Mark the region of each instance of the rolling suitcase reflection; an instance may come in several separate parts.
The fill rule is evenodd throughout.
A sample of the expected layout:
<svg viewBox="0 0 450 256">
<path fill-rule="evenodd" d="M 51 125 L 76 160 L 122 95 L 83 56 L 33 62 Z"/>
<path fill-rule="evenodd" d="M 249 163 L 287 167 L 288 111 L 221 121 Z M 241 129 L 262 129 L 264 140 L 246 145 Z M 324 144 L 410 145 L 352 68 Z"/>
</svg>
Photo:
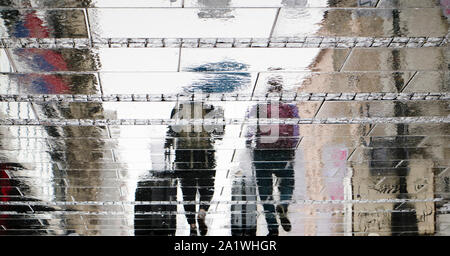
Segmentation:
<svg viewBox="0 0 450 256">
<path fill-rule="evenodd" d="M 257 200 L 256 181 L 251 173 L 247 174 L 239 175 L 239 172 L 232 184 L 232 202 L 242 202 L 231 205 L 231 232 L 232 236 L 256 236 L 257 226 L 257 206 L 256 204 Z"/>
<path fill-rule="evenodd" d="M 177 179 L 173 178 L 173 174 L 169 171 L 167 171 L 154 173 L 151 178 L 155 180 L 147 180 L 139 182 L 136 190 L 135 201 L 151 201 L 157 204 L 145 205 L 135 205 L 135 218 L 134 222 L 135 228 L 135 236 L 174 236 L 176 232 L 176 219 L 177 207 L 176 203 L 177 191 Z M 166 166 L 170 159 L 170 153 L 166 152 L 165 157 Z M 161 202 L 160 204 L 155 202 Z"/>
</svg>

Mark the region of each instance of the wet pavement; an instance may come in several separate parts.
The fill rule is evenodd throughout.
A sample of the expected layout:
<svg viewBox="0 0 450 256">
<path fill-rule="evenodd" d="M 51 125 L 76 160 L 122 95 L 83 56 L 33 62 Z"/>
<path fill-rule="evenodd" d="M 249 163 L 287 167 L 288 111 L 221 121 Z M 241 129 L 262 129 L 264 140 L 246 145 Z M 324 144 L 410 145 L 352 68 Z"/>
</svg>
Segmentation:
<svg viewBox="0 0 450 256">
<path fill-rule="evenodd" d="M 264 0 L 84 0 L 0 0 L 0 235 L 182 235 L 285 236 L 450 235 L 449 88 L 448 7 L 446 1 L 424 0 Z"/>
</svg>

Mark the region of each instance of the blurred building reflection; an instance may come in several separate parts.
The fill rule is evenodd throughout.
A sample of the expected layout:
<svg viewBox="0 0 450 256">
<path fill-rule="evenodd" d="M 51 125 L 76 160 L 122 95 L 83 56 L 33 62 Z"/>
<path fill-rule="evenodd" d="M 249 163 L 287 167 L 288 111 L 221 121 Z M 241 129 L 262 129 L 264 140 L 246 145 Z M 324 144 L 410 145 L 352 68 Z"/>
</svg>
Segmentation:
<svg viewBox="0 0 450 256">
<path fill-rule="evenodd" d="M 374 139 L 372 137 L 368 146 L 370 159 L 368 180 L 377 180 L 377 183 L 361 182 L 358 186 L 368 186 L 363 190 L 373 192 L 357 194 L 358 199 L 368 199 L 377 200 L 382 194 L 382 198 L 413 199 L 430 199 L 434 197 L 434 173 L 427 166 L 435 166 L 433 160 L 422 154 L 416 154 L 407 147 L 413 146 L 420 147 L 420 139 L 415 143 L 411 139 L 408 125 L 400 124 L 395 127 L 397 136 Z M 354 232 L 371 233 L 382 235 L 423 235 L 435 233 L 434 226 L 435 212 L 434 203 L 412 203 L 382 204 L 362 209 L 356 206 Z M 396 102 L 392 110 L 392 116 L 405 116 L 405 112 L 419 111 L 407 106 L 400 102 Z M 392 70 L 396 71 L 401 68 L 402 57 L 399 51 L 393 49 L 391 59 Z M 407 30 L 406 26 L 401 28 L 399 15 L 393 10 L 392 19 L 395 36 L 401 36 L 401 29 Z M 394 74 L 395 87 L 401 92 L 404 88 L 406 82 L 400 74 Z M 356 171 L 361 175 L 355 174 L 355 179 L 364 174 L 361 169 Z M 383 213 L 373 213 L 380 207 L 386 211 Z M 419 163 L 411 159 L 424 158 Z M 372 179 L 381 176 L 384 180 Z"/>
<path fill-rule="evenodd" d="M 87 30 L 84 15 L 81 10 L 75 11 L 59 11 L 51 10 L 47 11 L 37 10 L 7 10 L 0 10 L 0 16 L 6 29 L 6 34 L 1 36 L 8 36 L 14 38 L 83 38 L 87 37 Z M 13 7 L 14 5 L 8 1 L 2 1 L 0 5 Z"/>
<path fill-rule="evenodd" d="M 103 168 L 101 163 L 105 156 L 99 151 L 104 143 L 99 138 L 106 138 L 106 127 L 64 127 L 48 126 L 44 127 L 46 134 L 43 138 L 51 138 L 49 151 L 51 162 L 55 163 L 52 167 L 52 179 L 64 182 L 52 185 L 54 200 L 61 201 L 103 201 L 103 178 L 92 170 L 99 170 Z M 1 13 L 11 36 L 16 37 L 44 38 L 51 37 L 76 37 L 77 34 L 86 35 L 83 13 L 74 20 L 74 16 L 59 17 L 57 12 L 39 15 L 34 11 L 26 13 L 7 10 Z M 55 74 L 23 74 L 18 76 L 18 83 L 24 90 L 31 94 L 91 94 L 97 92 L 96 82 L 91 75 L 76 75 L 72 76 Z M 93 55 L 89 50 L 84 50 L 85 58 L 58 50 L 34 48 L 30 49 L 14 49 L 15 61 L 24 65 L 37 72 L 68 71 L 74 66 L 82 67 L 95 62 Z M 74 103 L 57 104 L 49 103 L 35 103 L 32 110 L 41 118 L 104 118 L 103 111 L 101 103 L 78 104 Z M 102 234 L 96 225 L 102 225 L 101 221 L 85 221 L 82 216 L 71 215 L 60 220 L 63 227 L 51 227 L 55 229 L 63 229 L 68 233 L 75 233 L 81 235 L 88 234 L 93 235 Z M 74 206 L 66 209 L 70 211 L 85 211 L 94 213 L 102 210 L 96 206 Z M 90 140 L 73 140 L 73 138 L 89 136 Z M 43 195 L 33 193 L 28 195 L 39 198 Z M 73 26 L 80 22 L 84 26 Z"/>
</svg>

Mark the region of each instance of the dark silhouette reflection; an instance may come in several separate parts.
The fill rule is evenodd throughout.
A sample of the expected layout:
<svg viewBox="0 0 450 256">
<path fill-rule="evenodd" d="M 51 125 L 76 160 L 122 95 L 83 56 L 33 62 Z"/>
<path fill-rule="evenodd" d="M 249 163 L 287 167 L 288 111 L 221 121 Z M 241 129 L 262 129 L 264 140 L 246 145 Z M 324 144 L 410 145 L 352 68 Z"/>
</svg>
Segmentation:
<svg viewBox="0 0 450 256">
<path fill-rule="evenodd" d="M 214 136 L 223 134 L 224 127 L 212 127 L 197 125 L 174 125 L 169 127 L 165 147 L 171 156 L 171 151 L 175 151 L 174 167 L 175 171 L 175 175 L 180 181 L 183 195 L 185 214 L 190 227 L 190 235 L 197 235 L 197 230 L 196 219 L 198 224 L 199 230 L 201 235 L 206 235 L 208 229 L 205 222 L 206 214 L 209 208 L 209 204 L 214 193 L 214 181 L 216 173 L 215 169 L 216 165 L 215 159 L 214 140 Z M 171 114 L 171 119 L 192 119 L 215 118 L 223 117 L 223 111 L 219 108 L 201 103 L 181 103 L 174 108 Z M 199 210 L 197 213 L 195 201 L 198 192 L 200 200 Z M 195 218 L 196 212 L 198 217 Z"/>
<path fill-rule="evenodd" d="M 264 203 L 263 205 L 269 232 L 269 236 L 278 235 L 279 226 L 275 216 L 277 211 L 282 226 L 285 231 L 291 231 L 291 224 L 287 216 L 289 202 L 292 198 L 294 186 L 294 165 L 295 151 L 298 143 L 299 129 L 298 125 L 262 125 L 258 124 L 255 129 L 251 127 L 248 135 L 254 138 L 246 143 L 252 148 L 253 164 L 255 171 L 260 200 L 265 201 L 270 201 L 274 200 L 274 187 L 273 176 L 279 181 L 275 184 L 280 194 L 280 204 Z M 262 103 L 255 106 L 249 111 L 249 118 L 278 118 L 282 119 L 299 117 L 297 105 L 293 104 L 288 104 L 280 102 L 275 102 L 271 103 Z M 269 92 L 274 93 L 279 93 L 282 89 L 282 82 L 279 77 L 269 80 Z"/>
<path fill-rule="evenodd" d="M 394 184 L 390 185 L 391 191 L 380 191 L 380 193 L 393 194 L 393 196 L 399 199 L 409 199 L 409 193 L 414 193 L 414 191 L 408 191 L 408 178 L 411 174 L 411 168 L 408 160 L 411 159 L 410 152 L 405 148 L 408 143 L 408 125 L 404 124 L 399 124 L 395 127 L 397 136 L 393 138 L 371 138 L 370 147 L 375 147 L 370 152 L 370 176 L 394 176 Z M 390 217 L 390 230 L 392 235 L 419 235 L 418 223 L 416 211 L 411 211 L 415 207 L 407 203 L 398 203 L 393 205 L 394 210 Z M 406 104 L 400 102 L 396 102 L 393 111 L 393 116 L 409 116 L 408 112 L 413 111 L 413 109 L 409 109 Z M 392 10 L 394 34 L 396 36 L 403 36 L 400 24 L 399 10 Z M 402 59 L 399 50 L 392 50 L 392 70 L 400 70 Z M 399 73 L 395 73 L 394 76 L 395 85 L 398 91 L 402 91 L 405 81 Z M 393 164 L 386 164 L 380 164 L 387 160 Z M 391 148 L 393 144 L 398 148 Z"/>
<path fill-rule="evenodd" d="M 183 126 L 173 125 L 169 127 L 165 144 L 166 172 L 159 171 L 151 172 L 153 178 L 157 177 L 164 181 L 153 181 L 139 182 L 136 194 L 136 201 L 164 201 L 176 199 L 176 179 L 180 182 L 184 202 L 191 202 L 184 205 L 185 215 L 190 226 L 190 235 L 198 235 L 197 223 L 199 227 L 201 236 L 207 233 L 205 219 L 206 214 L 209 209 L 209 205 L 214 193 L 216 170 L 214 143 L 215 139 L 222 139 L 218 137 L 224 133 L 224 126 L 196 125 L 189 125 Z M 191 68 L 190 72 L 208 72 L 210 75 L 203 79 L 195 81 L 183 91 L 189 93 L 229 93 L 240 89 L 250 82 L 250 73 L 246 72 L 248 66 L 244 64 L 230 61 L 210 63 Z M 176 206 L 161 205 L 135 206 L 135 235 L 174 235 L 176 230 Z M 180 103 L 172 110 L 171 119 L 204 119 L 223 118 L 223 109 L 201 103 Z M 198 213 L 196 208 L 197 194 L 200 202 Z M 156 191 L 150 192 L 150 188 L 145 189 L 144 187 L 154 187 Z M 153 214 L 153 212 L 162 212 L 162 214 Z M 139 212 L 151 212 L 146 214 Z M 164 228 L 168 230 L 160 230 Z"/>
<path fill-rule="evenodd" d="M 371 150 L 370 155 L 370 172 L 371 176 L 392 176 L 396 177 L 396 185 L 392 186 L 395 190 L 387 191 L 379 191 L 382 193 L 394 193 L 398 199 L 408 199 L 408 193 L 415 193 L 412 191 L 408 191 L 407 180 L 410 173 L 409 163 L 407 160 L 411 158 L 409 151 L 405 147 L 408 143 L 408 125 L 399 123 L 396 127 L 397 136 L 393 138 L 383 138 L 371 139 L 370 146 L 376 148 Z M 393 205 L 394 210 L 390 216 L 391 222 L 390 224 L 392 235 L 418 235 L 417 215 L 415 211 L 410 211 L 415 207 L 406 203 L 398 203 Z M 405 103 L 396 102 L 393 111 L 395 116 L 408 116 L 408 112 L 413 110 L 407 108 Z M 399 50 L 392 50 L 392 66 L 394 70 L 399 70 L 401 60 Z M 401 75 L 395 72 L 394 77 L 395 85 L 400 92 L 403 86 L 405 82 Z M 395 33 L 400 34 L 398 27 L 398 13 L 394 12 L 394 21 Z M 392 165 L 380 164 L 386 160 L 391 160 Z M 392 145 L 398 145 L 398 148 L 388 148 Z M 400 160 L 404 161 L 400 166 Z M 403 212 L 400 209 L 407 210 Z"/>
<path fill-rule="evenodd" d="M 417 217 L 416 212 L 401 213 L 394 211 L 391 218 L 391 226 L 393 235 L 401 234 L 402 231 L 407 231 L 409 235 L 418 235 Z M 399 177 L 399 198 L 402 198 L 409 193 L 406 186 L 407 182 L 406 178 L 409 173 L 409 169 L 406 165 L 405 168 L 399 168 L 399 172 L 397 174 Z M 400 12 L 397 10 L 393 10 L 393 27 L 395 36 L 403 36 L 400 25 Z M 404 124 L 399 124 L 397 127 L 397 135 L 405 135 L 395 140 L 400 140 L 397 145 L 406 145 L 406 135 L 408 135 L 408 127 Z M 399 103 L 395 104 L 394 112 L 395 116 L 405 116 L 409 110 L 405 104 Z M 397 49 L 392 51 L 393 59 L 392 65 L 394 70 L 399 70 L 401 66 L 401 60 L 400 53 Z M 408 152 L 404 149 L 399 149 L 394 152 L 387 152 L 391 154 L 397 155 L 396 159 L 404 159 L 406 160 L 410 158 Z M 400 91 L 400 87 L 405 83 L 401 76 L 395 75 L 394 78 L 397 89 Z M 398 204 L 394 205 L 394 209 L 398 209 L 401 205 Z M 406 205 L 404 207 L 410 208 L 410 206 Z"/>
<path fill-rule="evenodd" d="M 416 212 L 409 212 L 403 213 L 394 211 L 391 218 L 392 233 L 395 235 L 401 234 L 402 231 L 408 231 L 408 235 L 418 235 L 417 217 Z M 398 169 L 400 170 L 396 173 L 399 178 L 399 199 L 407 199 L 402 196 L 408 194 L 406 183 L 407 184 L 406 178 L 409 174 L 409 168 L 406 166 Z M 399 124 L 397 127 L 397 134 L 401 136 L 395 138 L 397 145 L 407 145 L 407 135 L 409 134 L 407 125 L 403 124 Z M 395 116 L 405 116 L 409 110 L 405 104 L 396 102 L 394 110 Z M 387 152 L 388 154 L 397 156 L 396 159 L 404 159 L 406 160 L 410 158 L 407 150 L 403 149 L 396 149 L 395 152 Z M 398 71 L 400 64 L 400 58 L 398 50 L 392 51 L 393 57 L 393 68 Z M 404 84 L 403 77 L 394 74 L 394 79 L 398 90 L 401 90 L 400 85 Z M 408 208 L 412 207 L 408 205 L 399 203 L 394 205 L 394 209 L 398 209 L 400 206 Z M 394 22 L 395 33 L 400 35 L 398 22 Z M 398 21 L 399 17 L 398 11 L 394 10 L 394 21 Z"/>
<path fill-rule="evenodd" d="M 415 193 L 412 191 L 408 191 L 407 180 L 410 173 L 410 168 L 407 160 L 411 158 L 407 149 L 401 147 L 407 144 L 408 126 L 404 124 L 400 124 L 396 126 L 398 137 L 390 138 L 385 138 L 381 137 L 376 139 L 371 138 L 370 147 L 375 147 L 370 152 L 370 175 L 374 177 L 385 176 L 392 176 L 396 178 L 396 183 L 388 187 L 392 190 L 380 190 L 380 193 L 394 194 L 399 199 L 408 199 L 408 193 Z M 393 205 L 394 212 L 390 215 L 391 223 L 390 223 L 392 235 L 418 235 L 418 228 L 417 223 L 418 219 L 415 211 L 409 211 L 415 207 L 407 203 L 397 203 Z M 395 115 L 400 115 L 408 110 L 405 105 L 401 103 L 397 103 L 395 107 Z M 388 148 L 392 145 L 399 145 L 399 148 Z M 387 166 L 386 160 L 393 163 Z M 400 159 L 405 161 L 400 165 Z M 407 211 L 400 211 L 402 209 Z"/>
</svg>

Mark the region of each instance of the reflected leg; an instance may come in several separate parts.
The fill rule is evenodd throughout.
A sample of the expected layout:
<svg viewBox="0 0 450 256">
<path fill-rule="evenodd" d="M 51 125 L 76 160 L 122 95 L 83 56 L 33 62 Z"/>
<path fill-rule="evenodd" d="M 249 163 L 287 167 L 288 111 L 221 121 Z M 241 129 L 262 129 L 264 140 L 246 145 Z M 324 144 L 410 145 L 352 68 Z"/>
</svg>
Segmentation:
<svg viewBox="0 0 450 256">
<path fill-rule="evenodd" d="M 200 195 L 200 199 L 201 203 L 200 208 L 201 209 L 208 211 L 209 207 L 210 207 L 209 203 L 212 199 L 214 193 L 215 177 L 216 172 L 214 171 L 200 171 L 200 174 L 197 181 L 198 189 Z"/>
<path fill-rule="evenodd" d="M 205 222 L 206 214 L 210 206 L 211 201 L 214 193 L 214 185 L 215 171 L 201 171 L 200 173 L 204 175 L 199 175 L 197 180 L 198 190 L 199 191 L 201 204 L 200 205 L 200 210 L 198 216 L 198 221 L 200 232 L 202 236 L 206 235 L 208 229 Z"/>
<path fill-rule="evenodd" d="M 269 163 L 262 163 L 258 161 L 267 161 L 267 154 L 271 154 L 266 150 L 256 150 L 252 153 L 254 153 L 254 166 L 256 170 L 256 177 L 258 188 L 259 194 L 261 201 L 272 200 L 273 198 L 273 187 L 272 172 L 273 166 Z M 276 235 L 278 231 L 278 224 L 276 220 L 275 213 L 275 207 L 273 204 L 269 204 L 265 203 L 263 205 L 265 213 L 265 217 L 267 222 L 269 231 L 269 235 Z"/>
<path fill-rule="evenodd" d="M 277 170 L 275 173 L 279 180 L 278 188 L 280 192 L 280 199 L 283 203 L 277 206 L 277 211 L 279 214 L 281 223 L 284 230 L 288 232 L 292 230 L 291 224 L 287 216 L 288 209 L 289 203 L 286 201 L 290 201 L 292 199 L 295 182 L 294 179 L 294 171 L 290 163 L 287 162 L 286 169 Z"/>
<path fill-rule="evenodd" d="M 283 169 L 278 169 L 275 173 L 276 177 L 279 179 L 278 188 L 280 192 L 280 200 L 283 201 L 290 201 L 292 198 L 295 184 L 294 175 L 294 170 L 292 161 L 293 157 L 291 157 L 292 153 L 291 151 L 287 152 L 290 155 L 284 160 L 287 160 L 285 164 Z M 283 203 L 282 205 L 285 209 L 286 213 L 288 208 L 289 203 Z"/>
<path fill-rule="evenodd" d="M 187 174 L 188 170 L 186 170 L 186 172 L 183 176 L 185 177 L 180 178 L 181 187 L 183 195 L 183 199 L 186 203 L 187 201 L 194 202 L 196 198 L 197 187 L 196 189 L 196 179 L 193 177 L 188 177 L 186 176 L 191 174 Z M 187 220 L 187 221 L 190 225 L 195 224 L 195 212 L 196 210 L 195 203 L 184 204 L 185 213 Z"/>
</svg>

